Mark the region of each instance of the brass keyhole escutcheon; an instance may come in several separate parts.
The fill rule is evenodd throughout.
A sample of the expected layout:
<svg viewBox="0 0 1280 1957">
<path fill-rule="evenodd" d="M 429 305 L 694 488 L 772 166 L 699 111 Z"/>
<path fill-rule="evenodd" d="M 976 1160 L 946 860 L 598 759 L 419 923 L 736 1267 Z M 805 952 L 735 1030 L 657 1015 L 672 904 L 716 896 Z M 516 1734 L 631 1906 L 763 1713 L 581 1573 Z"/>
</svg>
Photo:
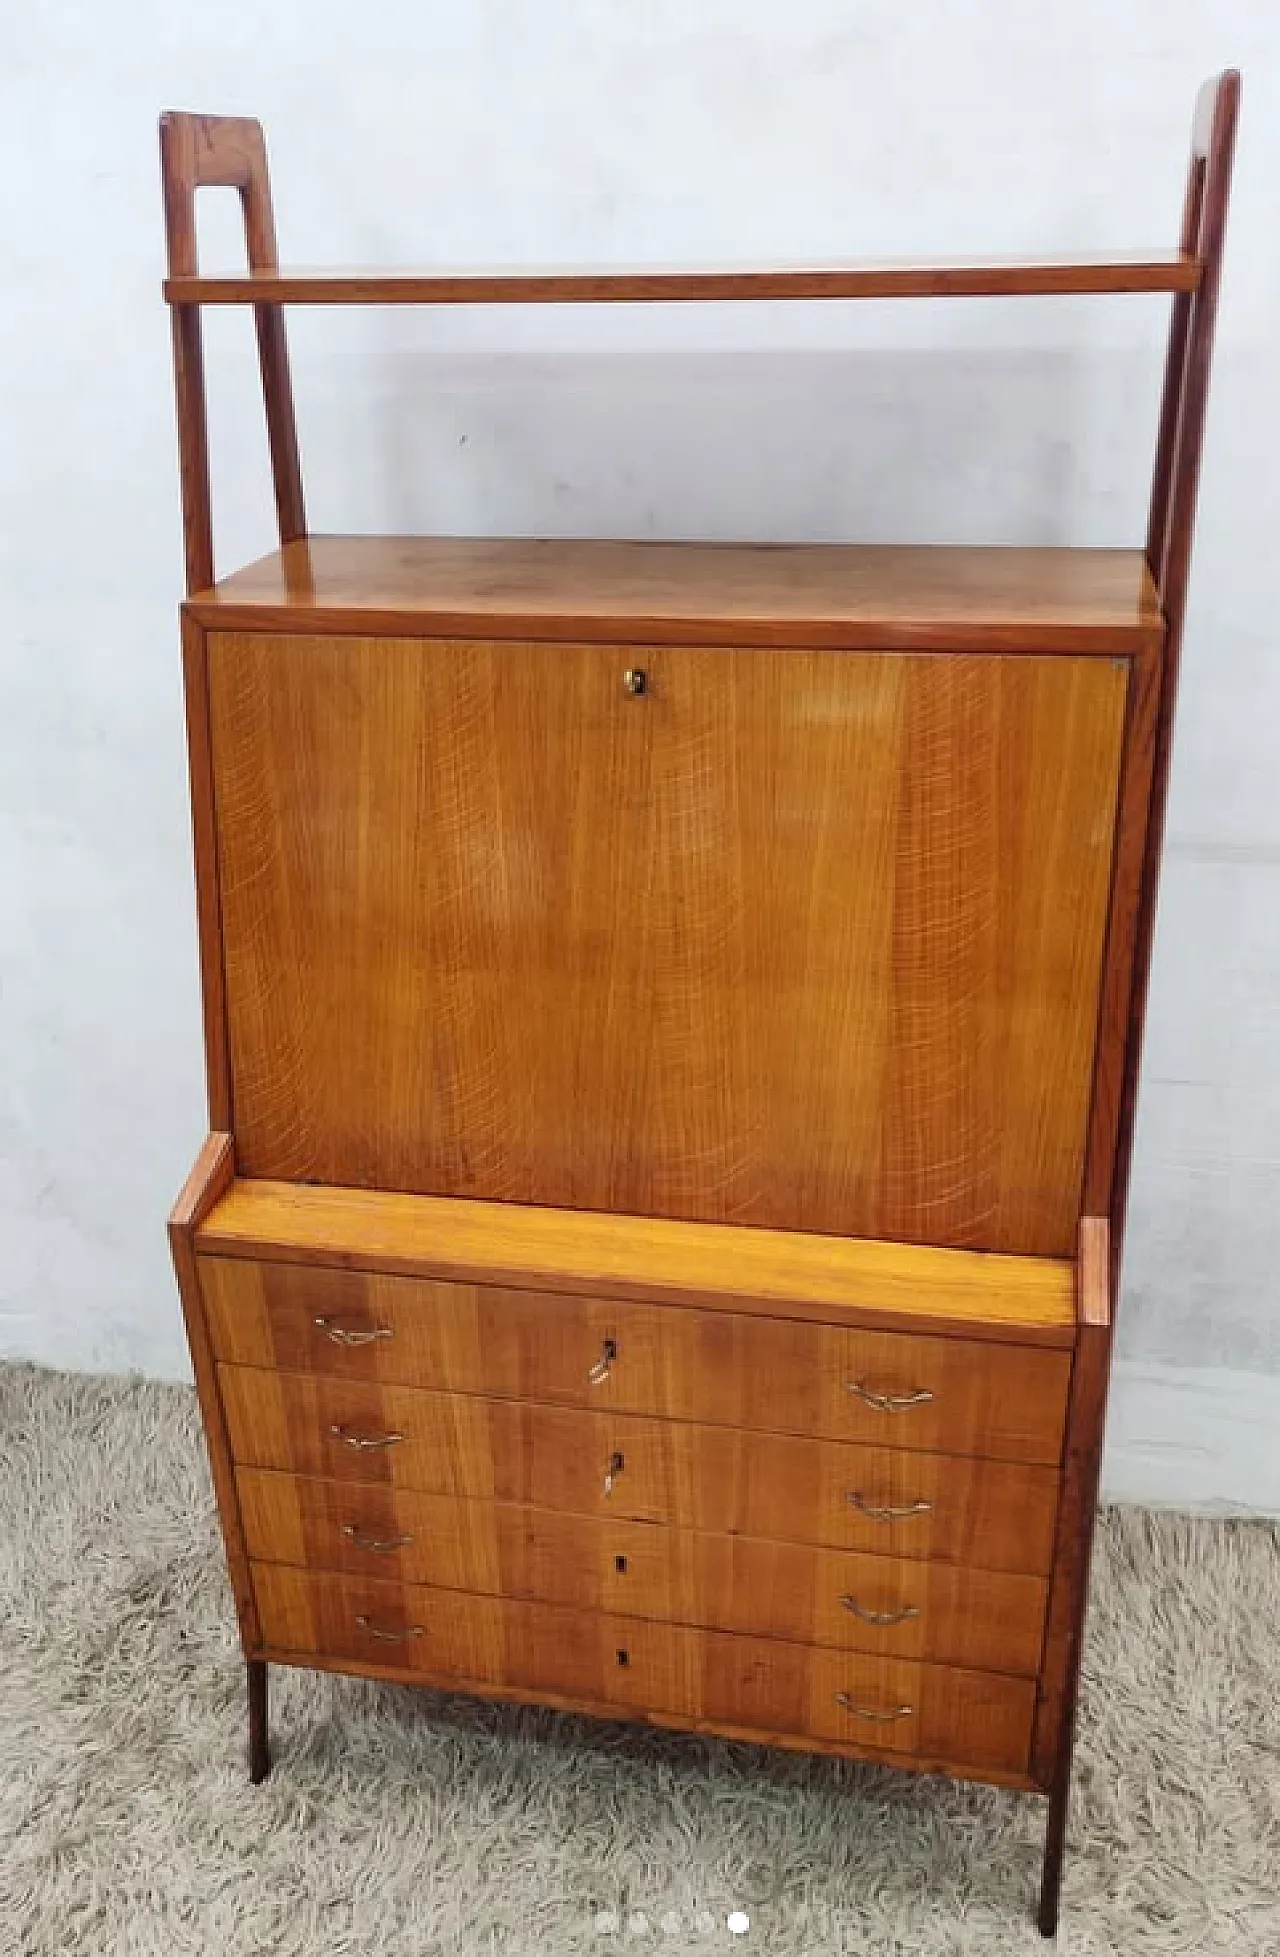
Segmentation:
<svg viewBox="0 0 1280 1957">
<path fill-rule="evenodd" d="M 648 684 L 648 677 L 644 668 L 630 668 L 625 671 L 623 677 L 624 688 L 631 695 L 635 697 L 643 696 L 647 692 Z"/>
</svg>

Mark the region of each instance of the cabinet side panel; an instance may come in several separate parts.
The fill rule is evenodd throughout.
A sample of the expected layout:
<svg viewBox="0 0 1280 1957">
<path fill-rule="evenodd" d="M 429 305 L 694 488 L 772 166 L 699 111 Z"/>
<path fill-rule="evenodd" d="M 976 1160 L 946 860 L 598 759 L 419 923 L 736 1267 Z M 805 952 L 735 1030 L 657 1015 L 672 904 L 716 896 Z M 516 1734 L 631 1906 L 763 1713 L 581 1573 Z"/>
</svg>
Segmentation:
<svg viewBox="0 0 1280 1957">
<path fill-rule="evenodd" d="M 1126 663 L 1105 658 L 690 649 L 211 634 L 210 686 L 238 1158 L 252 1176 L 1058 1255 L 1073 1251 L 1089 1110 L 1126 689 Z"/>
<path fill-rule="evenodd" d="M 184 613 L 182 619 L 182 655 L 200 962 L 209 1125 L 213 1132 L 232 1131 L 231 1075 L 221 930 L 213 767 L 210 730 L 207 649 L 204 630 Z"/>
<path fill-rule="evenodd" d="M 1126 1062 L 1135 989 L 1135 962 L 1142 893 L 1142 872 L 1149 817 L 1156 728 L 1163 664 L 1161 650 L 1153 647 L 1132 661 L 1103 982 L 1099 1013 L 1098 1043 L 1082 1205 L 1084 1215 L 1108 1214 L 1125 1106 Z"/>
<path fill-rule="evenodd" d="M 1112 1345 L 1111 1258 L 1108 1227 L 1104 1218 L 1082 1219 L 1078 1267 L 1079 1323 L 1068 1412 L 1061 1499 L 1054 1550 L 1047 1623 L 1031 1761 L 1032 1775 L 1043 1789 L 1064 1792 L 1069 1781 L 1080 1662 L 1097 1505 Z"/>
<path fill-rule="evenodd" d="M 206 1315 L 195 1245 L 196 1229 L 232 1183 L 236 1163 L 231 1138 L 223 1132 L 209 1135 L 168 1220 L 168 1234 L 195 1377 L 219 1519 L 223 1535 L 242 1642 L 247 1653 L 260 1646 L 259 1627 L 226 1421 Z"/>
</svg>

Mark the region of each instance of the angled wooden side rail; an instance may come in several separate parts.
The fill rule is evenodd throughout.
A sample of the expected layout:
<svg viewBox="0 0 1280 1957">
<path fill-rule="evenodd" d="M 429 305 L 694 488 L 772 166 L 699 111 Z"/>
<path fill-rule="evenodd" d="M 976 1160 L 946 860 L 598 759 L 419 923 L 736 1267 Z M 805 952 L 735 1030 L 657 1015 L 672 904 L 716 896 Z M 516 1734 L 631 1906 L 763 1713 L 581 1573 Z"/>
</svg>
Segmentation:
<svg viewBox="0 0 1280 1957">
<path fill-rule="evenodd" d="M 256 120 L 170 113 L 161 118 L 160 135 L 168 268 L 171 278 L 197 274 L 195 191 L 206 186 L 237 189 L 243 209 L 248 262 L 252 272 L 269 275 L 277 269 L 277 252 L 265 146 L 262 129 Z M 188 596 L 213 584 L 214 569 L 202 335 L 198 305 L 177 302 L 171 312 Z M 280 539 L 282 545 L 306 535 L 305 511 L 284 320 L 279 303 L 256 302 L 255 320 Z"/>
<path fill-rule="evenodd" d="M 1130 1039 L 1127 1044 L 1120 1131 L 1109 1206 L 1113 1273 L 1118 1276 L 1126 1220 L 1137 1085 L 1150 967 L 1173 728 L 1221 272 L 1241 90 L 1239 71 L 1229 70 L 1204 85 L 1196 104 L 1181 240 L 1183 249 L 1196 253 L 1203 271 L 1197 288 L 1174 301 L 1160 418 L 1146 550 L 1166 621 L 1162 684 L 1155 731 L 1150 808 L 1135 937 Z"/>
</svg>

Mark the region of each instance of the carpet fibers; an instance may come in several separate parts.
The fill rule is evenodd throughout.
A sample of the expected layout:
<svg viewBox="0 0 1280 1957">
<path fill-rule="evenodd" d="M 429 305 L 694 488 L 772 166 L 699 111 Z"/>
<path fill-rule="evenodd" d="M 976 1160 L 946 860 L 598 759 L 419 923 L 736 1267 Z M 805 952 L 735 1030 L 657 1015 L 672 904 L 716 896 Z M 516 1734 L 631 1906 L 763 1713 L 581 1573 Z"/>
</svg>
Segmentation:
<svg viewBox="0 0 1280 1957">
<path fill-rule="evenodd" d="M 245 1781 L 243 1681 L 192 1394 L 180 1388 L 0 1368 L 0 1950 L 8 1957 L 98 1956 L 349 1957 L 642 1957 L 642 1953 L 858 1953 L 912 1957 L 1044 1951 L 1031 1922 L 1045 1809 L 1040 1800 L 803 1757 L 297 1672 L 273 1674 L 274 1777 L 259 1790 Z M 1060 1948 L 1069 1953 L 1220 1953 L 1280 1957 L 1280 1540 L 1273 1526 L 1111 1511 L 1099 1538 Z"/>
</svg>

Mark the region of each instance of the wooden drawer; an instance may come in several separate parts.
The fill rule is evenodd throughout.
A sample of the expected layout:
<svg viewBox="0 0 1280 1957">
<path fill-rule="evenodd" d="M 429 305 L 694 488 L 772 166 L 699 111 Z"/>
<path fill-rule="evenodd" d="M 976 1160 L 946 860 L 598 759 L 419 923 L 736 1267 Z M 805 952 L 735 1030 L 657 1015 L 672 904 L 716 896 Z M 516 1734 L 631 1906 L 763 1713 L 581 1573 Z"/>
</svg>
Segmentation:
<svg viewBox="0 0 1280 1957">
<path fill-rule="evenodd" d="M 1039 1577 L 675 1529 L 652 1523 L 564 1514 L 510 1503 L 491 1503 L 242 1468 L 236 1478 L 249 1553 L 254 1560 L 563 1605 L 759 1636 L 1035 1676 L 1040 1663 L 1047 1584 Z"/>
<path fill-rule="evenodd" d="M 271 1262 L 202 1257 L 198 1262 L 214 1350 L 223 1362 L 475 1394 L 657 1414 L 670 1418 L 1048 1464 L 1060 1458 L 1071 1354 L 1032 1346 L 817 1324 L 711 1309 L 659 1306 Z"/>
<path fill-rule="evenodd" d="M 641 1714 L 652 1712 L 717 1726 L 823 1738 L 932 1764 L 1020 1773 L 1026 1768 L 1035 1695 L 1033 1681 L 910 1661 L 831 1651 L 557 1607 L 266 1565 L 254 1565 L 254 1582 L 266 1646 L 281 1655 L 325 1657 L 354 1666 L 383 1666 L 462 1686 L 511 1688 Z"/>
<path fill-rule="evenodd" d="M 223 1366 L 219 1372 L 236 1464 L 488 1500 L 510 1501 L 580 1514 L 669 1523 L 717 1534 L 740 1534 L 1042 1575 L 1050 1566 L 1058 1482 L 1050 1469 L 570 1409 Z"/>
</svg>

